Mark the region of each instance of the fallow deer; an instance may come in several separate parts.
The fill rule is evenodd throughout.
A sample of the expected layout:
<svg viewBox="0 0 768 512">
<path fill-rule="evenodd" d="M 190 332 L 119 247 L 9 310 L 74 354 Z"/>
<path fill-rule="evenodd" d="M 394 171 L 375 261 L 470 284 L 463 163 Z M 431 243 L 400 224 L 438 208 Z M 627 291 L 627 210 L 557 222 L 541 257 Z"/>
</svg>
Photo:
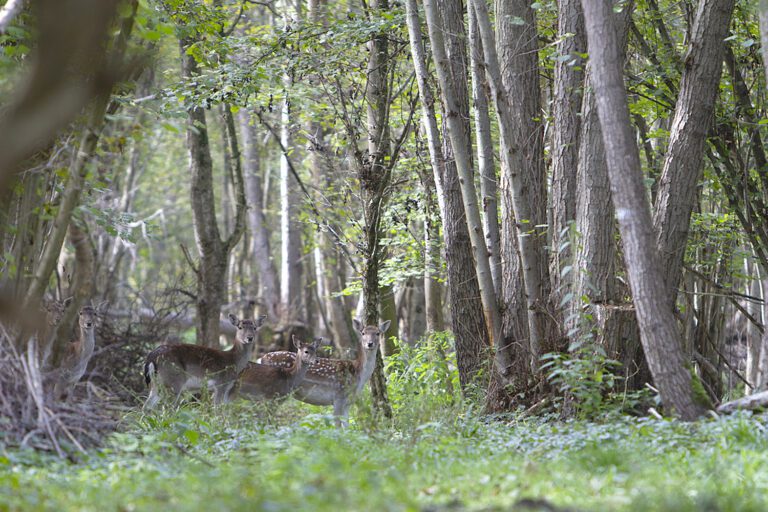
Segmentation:
<svg viewBox="0 0 768 512">
<path fill-rule="evenodd" d="M 293 357 L 293 363 L 287 367 L 255 363 L 249 363 L 239 376 L 235 385 L 233 394 L 255 401 L 278 398 L 289 395 L 303 380 L 310 366 L 315 362 L 317 350 L 323 342 L 323 338 L 317 338 L 311 343 L 300 343 L 294 335 L 293 343 L 297 350 L 298 357 Z"/>
<path fill-rule="evenodd" d="M 78 319 L 79 330 L 78 337 L 68 345 L 60 365 L 56 373 L 53 393 L 55 398 L 63 401 L 67 399 L 75 385 L 84 374 L 89 361 L 94 352 L 95 342 L 95 324 L 97 313 L 93 306 L 83 306 L 79 312 Z"/>
<path fill-rule="evenodd" d="M 214 390 L 214 404 L 218 404 L 226 399 L 240 372 L 245 368 L 253 353 L 257 333 L 264 321 L 265 315 L 255 321 L 247 319 L 240 320 L 236 315 L 229 314 L 230 322 L 238 328 L 232 348 L 226 351 L 192 344 L 175 344 L 158 347 L 148 355 L 144 367 L 145 380 L 150 389 L 150 393 L 144 405 L 145 409 L 154 407 L 160 399 L 161 388 L 167 388 L 175 396 L 174 405 L 178 404 L 184 390 L 198 390 L 206 386 Z"/>
<path fill-rule="evenodd" d="M 390 323 L 389 319 L 378 326 L 369 325 L 364 327 L 356 318 L 353 324 L 360 335 L 360 342 L 355 360 L 346 360 L 319 358 L 310 366 L 303 380 L 296 389 L 294 396 L 301 401 L 315 405 L 333 405 L 336 426 L 346 425 L 349 409 L 354 399 L 360 392 L 373 373 L 376 361 L 376 353 Z M 266 354 L 260 359 L 260 363 L 286 367 L 294 364 L 295 355 L 291 352 L 280 351 Z"/>
</svg>

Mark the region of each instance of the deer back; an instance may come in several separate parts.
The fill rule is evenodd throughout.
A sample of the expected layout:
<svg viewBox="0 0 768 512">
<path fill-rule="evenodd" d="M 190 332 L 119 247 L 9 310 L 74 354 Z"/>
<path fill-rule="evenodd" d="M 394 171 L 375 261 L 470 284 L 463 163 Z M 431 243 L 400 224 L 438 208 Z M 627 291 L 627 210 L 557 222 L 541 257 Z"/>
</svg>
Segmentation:
<svg viewBox="0 0 768 512">
<path fill-rule="evenodd" d="M 205 379 L 221 382 L 235 379 L 237 375 L 248 363 L 253 353 L 256 333 L 263 323 L 264 316 L 255 322 L 247 319 L 240 320 L 234 315 L 230 315 L 230 319 L 237 327 L 237 333 L 232 347 L 227 350 L 223 350 L 191 344 L 180 344 L 164 345 L 157 348 L 148 355 L 145 364 L 145 378 L 149 384 L 152 378 L 150 368 L 161 375 L 172 372 L 180 372 L 189 377 L 200 380 Z"/>
</svg>

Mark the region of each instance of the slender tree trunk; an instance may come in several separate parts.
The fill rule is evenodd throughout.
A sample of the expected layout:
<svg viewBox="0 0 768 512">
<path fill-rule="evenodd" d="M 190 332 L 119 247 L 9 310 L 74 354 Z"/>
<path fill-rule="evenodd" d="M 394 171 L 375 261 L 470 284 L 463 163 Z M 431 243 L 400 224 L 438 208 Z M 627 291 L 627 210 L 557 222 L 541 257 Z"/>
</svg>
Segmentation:
<svg viewBox="0 0 768 512">
<path fill-rule="evenodd" d="M 466 45 L 463 38 L 463 14 L 460 3 L 451 0 L 441 3 L 439 10 L 445 15 L 445 27 L 437 7 L 432 0 L 424 3 L 428 27 L 437 66 L 442 76 L 440 83 L 444 99 L 451 98 L 451 104 L 444 103 L 443 132 L 448 134 L 451 142 L 443 138 L 444 174 L 436 180 L 438 195 L 442 192 L 442 204 L 445 256 L 448 273 L 448 287 L 451 310 L 451 322 L 455 338 L 458 368 L 462 390 L 467 391 L 473 385 L 480 384 L 480 377 L 486 369 L 488 359 L 485 353 L 489 346 L 488 317 L 485 313 L 486 306 L 480 298 L 481 294 L 472 248 L 473 246 L 467 223 L 464 200 L 458 169 L 460 159 L 466 172 L 471 174 L 469 127 L 469 108 L 466 84 L 461 77 L 466 77 Z M 491 276 L 489 271 L 486 276 L 486 282 L 491 282 L 485 293 L 493 292 Z M 448 83 L 447 74 L 457 78 L 458 83 Z M 482 231 L 475 232 L 476 239 L 478 234 L 483 246 Z M 443 40 L 443 31 L 450 36 L 447 42 Z"/>
<path fill-rule="evenodd" d="M 650 368 L 664 404 L 670 412 L 686 420 L 696 419 L 707 410 L 706 397 L 694 395 L 691 373 L 686 367 L 681 348 L 681 340 L 671 308 L 665 306 L 665 291 L 659 258 L 652 243 L 653 235 L 650 212 L 646 197 L 635 134 L 631 127 L 623 76 L 621 50 L 610 3 L 599 0 L 582 0 L 591 64 L 594 71 L 590 78 L 595 93 L 604 142 L 612 194 L 621 233 L 625 258 L 643 345 Z"/>
<path fill-rule="evenodd" d="M 579 236 L 578 243 L 573 251 L 574 256 L 572 278 L 574 285 L 566 327 L 569 332 L 576 330 L 578 337 L 587 334 L 578 327 L 591 331 L 595 325 L 583 311 L 584 303 L 582 298 L 587 296 L 592 319 L 602 318 L 607 322 L 624 320 L 620 317 L 606 318 L 614 310 L 610 305 L 620 301 L 615 281 L 617 255 L 616 250 L 614 213 L 602 134 L 593 90 L 588 87 L 584 94 L 581 115 L 580 147 L 577 153 L 576 202 L 575 214 L 576 230 Z M 619 29 L 622 59 L 625 55 L 627 40 L 626 34 L 633 7 L 631 3 L 624 5 L 622 12 L 616 15 L 616 22 Z M 622 346 L 620 342 L 600 340 L 600 336 L 609 333 L 618 333 L 616 328 L 606 325 L 602 333 L 598 333 L 598 342 L 605 346 Z M 587 66 L 587 81 L 591 80 L 592 66 Z M 595 314 L 595 308 L 604 308 L 600 315 Z M 607 357 L 618 357 L 609 353 Z"/>
<path fill-rule="evenodd" d="M 23 301 L 23 310 L 29 311 L 38 306 L 47 287 L 60 253 L 74 209 L 77 205 L 84 185 L 87 172 L 87 165 L 94 153 L 104 124 L 110 93 L 102 94 L 90 107 L 82 138 L 68 170 L 68 180 L 63 191 L 59 207 L 50 236 L 32 277 Z M 114 54 L 117 62 L 123 59 L 132 30 L 138 4 L 138 0 L 131 0 L 128 6 L 130 10 L 128 16 L 124 17 L 114 43 Z M 19 340 L 24 339 L 23 333 Z"/>
<path fill-rule="evenodd" d="M 220 311 L 226 296 L 226 275 L 229 254 L 241 237 L 245 226 L 245 197 L 242 173 L 235 170 L 235 184 L 237 191 L 237 207 L 235 228 L 225 242 L 221 239 L 216 217 L 215 199 L 213 192 L 213 170 L 205 111 L 201 106 L 187 105 L 187 146 L 189 154 L 189 163 L 193 220 L 196 244 L 200 258 L 199 264 L 195 270 L 197 275 L 197 295 L 196 299 L 197 311 L 196 331 L 198 343 L 212 346 L 218 344 L 220 331 L 219 324 Z M 180 38 L 180 43 L 183 79 L 191 80 L 199 74 L 198 66 L 193 56 L 187 54 L 187 50 L 195 41 L 191 36 L 186 35 Z"/>
<path fill-rule="evenodd" d="M 471 156 L 471 142 L 469 120 L 465 114 L 468 110 L 468 99 L 463 84 L 466 79 L 466 48 L 461 1 L 447 0 L 440 0 L 441 24 L 440 15 L 433 9 L 434 4 L 425 2 L 425 12 L 444 108 L 447 115 L 448 133 L 459 178 L 459 182 L 481 298 L 489 333 L 496 340 L 501 339 L 501 320 L 494 285 L 488 249 L 485 242 L 482 222 L 477 201 L 477 195 L 474 184 L 474 172 Z M 451 35 L 446 41 L 443 37 L 443 29 Z"/>
<path fill-rule="evenodd" d="M 438 202 L 438 212 L 445 223 L 447 217 L 442 182 L 446 164 L 441 145 L 439 130 L 437 123 L 434 105 L 435 100 L 429 83 L 429 79 L 416 0 L 406 0 L 407 22 L 412 56 L 422 107 L 422 122 L 426 136 L 430 161 L 431 173 L 421 173 L 421 179 L 425 194 L 425 270 L 424 283 L 426 310 L 427 332 L 441 331 L 443 322 L 442 313 L 441 287 L 437 279 L 439 260 L 439 230 L 434 215 L 435 203 Z"/>
<path fill-rule="evenodd" d="M 67 345 L 72 339 L 73 326 L 77 315 L 82 306 L 93 299 L 94 267 L 94 253 L 91 239 L 87 231 L 82 228 L 75 222 L 70 222 L 68 230 L 69 240 L 75 251 L 75 261 L 74 278 L 69 294 L 73 299 L 65 311 L 57 328 L 53 348 L 51 362 L 52 367 L 57 368 L 60 363 Z"/>
<path fill-rule="evenodd" d="M 766 80 L 768 80 L 768 0 L 759 0 L 759 5 L 758 9 L 759 13 L 760 41 L 761 42 L 760 49 L 764 68 L 766 76 Z"/>
<path fill-rule="evenodd" d="M 530 347 L 530 365 L 537 372 L 541 355 L 554 349 L 557 336 L 552 321 L 552 309 L 549 305 L 549 281 L 545 247 L 546 237 L 541 227 L 545 224 L 546 193 L 544 183 L 540 124 L 535 120 L 541 114 L 531 109 L 538 104 L 537 51 L 536 34 L 532 11 L 526 2 L 514 1 L 498 13 L 504 20 L 500 27 L 510 44 L 518 43 L 520 48 L 504 46 L 505 72 L 502 77 L 501 66 L 486 4 L 482 1 L 472 0 L 486 59 L 486 71 L 489 77 L 494 105 L 499 120 L 502 157 L 502 188 L 509 193 L 501 211 L 514 211 L 515 224 L 502 223 L 502 239 L 517 236 L 527 306 Z M 513 257 L 507 249 L 504 261 L 512 261 Z M 524 23 L 514 26 L 518 18 Z M 509 276 L 512 272 L 505 269 L 504 274 Z M 521 344 L 520 339 L 511 342 Z"/>
<path fill-rule="evenodd" d="M 478 166 L 480 181 L 483 212 L 483 224 L 487 250 L 489 254 L 491 275 L 497 300 L 501 297 L 501 280 L 500 231 L 497 206 L 498 184 L 494 159 L 494 147 L 492 138 L 488 99 L 488 86 L 483 65 L 484 59 L 482 52 L 482 46 L 477 28 L 476 18 L 470 12 L 468 16 L 469 23 L 470 53 L 473 104 Z"/>
<path fill-rule="evenodd" d="M 718 92 L 724 54 L 724 42 L 736 0 L 701 0 L 698 5 L 688 52 L 684 60 L 684 69 L 671 127 L 669 144 L 659 185 L 653 222 L 666 292 L 666 304 L 672 309 L 676 299 L 692 211 L 698 196 L 698 183 L 701 178 L 703 158 L 707 135 L 712 125 L 712 117 Z"/>
<path fill-rule="evenodd" d="M 386 199 L 386 190 L 391 181 L 389 117 L 388 112 L 390 93 L 387 80 L 389 67 L 388 40 L 385 34 L 376 34 L 368 44 L 369 52 L 366 89 L 367 113 L 368 161 L 360 163 L 359 175 L 364 201 L 364 217 L 365 255 L 363 275 L 363 302 L 364 320 L 366 325 L 378 325 L 380 316 L 379 268 L 383 257 L 383 250 L 381 244 L 381 220 Z M 386 417 L 392 417 L 392 412 L 388 397 L 383 369 L 382 350 L 376 352 L 377 363 L 371 380 L 371 388 L 375 409 Z M 389 10 L 388 0 L 373 0 L 370 5 L 371 9 Z"/>
<path fill-rule="evenodd" d="M 283 322 L 304 321 L 302 294 L 302 272 L 300 226 L 298 222 L 298 200 L 296 187 L 292 186 L 289 164 L 287 155 L 283 154 L 281 158 L 280 169 L 280 189 L 281 249 L 281 318 Z M 290 104 L 286 95 L 281 112 L 281 129 L 280 134 L 282 146 L 287 149 L 292 147 Z"/>
<path fill-rule="evenodd" d="M 244 110 L 240 110 L 238 114 L 244 158 L 244 173 L 246 197 L 249 206 L 248 215 L 248 223 L 251 234 L 251 250 L 259 271 L 259 286 L 258 295 L 271 322 L 275 322 L 279 317 L 280 291 L 278 278 L 272 255 L 262 198 L 263 194 L 261 182 L 260 156 L 256 137 L 255 128 L 251 123 L 250 115 Z"/>
</svg>

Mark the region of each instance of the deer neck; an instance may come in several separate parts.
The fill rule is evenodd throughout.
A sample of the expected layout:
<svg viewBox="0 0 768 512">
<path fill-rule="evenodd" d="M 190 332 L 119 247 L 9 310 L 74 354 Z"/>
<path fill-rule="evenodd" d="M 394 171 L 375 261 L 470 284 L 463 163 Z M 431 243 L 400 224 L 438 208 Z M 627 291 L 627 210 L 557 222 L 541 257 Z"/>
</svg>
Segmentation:
<svg viewBox="0 0 768 512">
<path fill-rule="evenodd" d="M 80 334 L 79 345 L 80 343 L 80 351 L 82 355 L 89 358 L 93 352 L 95 347 L 95 333 L 93 328 L 89 328 L 89 329 L 81 327 Z"/>
<path fill-rule="evenodd" d="M 251 358 L 253 351 L 254 343 L 243 344 L 239 339 L 235 339 L 234 345 L 230 350 L 236 370 L 238 373 L 246 367 Z"/>
<path fill-rule="evenodd" d="M 359 352 L 354 362 L 355 376 L 355 386 L 356 392 L 359 392 L 367 381 L 371 376 L 374 370 L 376 362 L 376 351 L 368 351 L 361 345 L 359 348 Z"/>
<path fill-rule="evenodd" d="M 289 371 L 291 383 L 294 383 L 303 378 L 306 373 L 308 369 L 309 365 L 305 365 L 302 360 L 299 353 L 297 351 L 293 365 Z"/>
</svg>

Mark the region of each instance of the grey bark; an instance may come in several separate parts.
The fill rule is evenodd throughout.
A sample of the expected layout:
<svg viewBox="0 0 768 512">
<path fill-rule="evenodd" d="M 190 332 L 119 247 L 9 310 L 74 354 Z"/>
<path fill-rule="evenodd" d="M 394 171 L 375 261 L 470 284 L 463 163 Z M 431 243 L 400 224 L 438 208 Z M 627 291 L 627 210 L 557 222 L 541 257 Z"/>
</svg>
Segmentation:
<svg viewBox="0 0 768 512">
<path fill-rule="evenodd" d="M 25 0 L 7 0 L 6 2 L 0 10 L 0 35 L 6 32 L 8 27 L 13 20 L 21 11 L 24 6 Z"/>
<path fill-rule="evenodd" d="M 494 148 L 491 130 L 491 123 L 488 98 L 489 97 L 488 86 L 483 65 L 484 59 L 475 16 L 469 13 L 468 18 L 473 107 L 474 116 L 478 166 L 483 214 L 483 224 L 487 250 L 489 254 L 490 268 L 495 294 L 498 300 L 501 296 L 501 279 L 500 231 L 498 215 L 498 184 L 494 159 Z"/>
<path fill-rule="evenodd" d="M 292 178 L 286 154 L 282 154 L 280 162 L 280 203 L 281 247 L 281 276 L 280 280 L 281 304 L 281 321 L 287 323 L 304 320 L 302 293 L 301 233 L 298 221 L 298 212 L 299 200 L 297 188 L 291 185 Z M 290 106 L 287 95 L 281 109 L 281 122 L 280 135 L 283 148 L 290 149 L 292 145 Z"/>
<path fill-rule="evenodd" d="M 642 178 L 639 154 L 630 122 L 626 92 L 624 86 L 620 43 L 612 13 L 611 4 L 600 0 L 582 0 L 591 64 L 595 70 L 590 79 L 595 93 L 604 142 L 612 194 L 623 244 L 625 259 L 643 346 L 656 385 L 666 408 L 686 421 L 701 417 L 707 409 L 706 398 L 694 396 L 692 377 L 685 364 L 680 337 L 672 311 L 666 304 L 660 260 L 654 248 L 651 218 Z"/>
<path fill-rule="evenodd" d="M 701 0 L 698 5 L 687 54 L 684 60 L 684 69 L 671 127 L 669 144 L 660 179 L 653 220 L 663 276 L 667 297 L 665 303 L 670 308 L 674 306 L 680 277 L 692 211 L 698 195 L 698 183 L 701 178 L 703 158 L 707 135 L 711 126 L 715 102 L 718 92 L 724 54 L 724 42 L 736 0 Z"/>
<path fill-rule="evenodd" d="M 442 330 L 443 320 L 442 316 L 441 287 L 437 279 L 439 260 L 439 230 L 433 217 L 436 200 L 438 204 L 438 212 L 442 219 L 446 220 L 445 196 L 442 183 L 446 162 L 442 151 L 439 131 L 434 106 L 435 99 L 429 81 L 430 76 L 427 67 L 417 6 L 415 0 L 406 0 L 408 30 L 411 48 L 411 53 L 421 100 L 422 114 L 421 118 L 427 141 L 431 172 L 422 174 L 421 178 L 425 194 L 425 265 L 424 288 L 426 308 L 427 333 Z"/>
<path fill-rule="evenodd" d="M 251 117 L 246 110 L 241 110 L 238 114 L 244 159 L 244 174 L 246 199 L 249 206 L 248 213 L 248 224 L 251 236 L 251 251 L 258 269 L 259 285 L 258 296 L 263 304 L 266 313 L 273 322 L 279 317 L 280 291 L 277 273 L 272 255 L 265 214 L 265 206 L 262 200 L 261 167 L 255 128 L 251 122 Z"/>
<path fill-rule="evenodd" d="M 466 100 L 466 48 L 461 1 L 443 0 L 439 9 L 443 19 L 431 8 L 434 4 L 425 2 L 425 12 L 443 104 L 447 117 L 448 133 L 459 179 L 460 189 L 481 299 L 491 341 L 501 339 L 501 319 L 492 274 L 488 248 L 485 242 L 483 226 L 477 202 L 477 195 L 474 183 L 474 171 L 471 155 L 471 140 L 469 124 L 466 112 L 468 108 L 468 97 Z M 461 74 L 456 72 L 457 62 L 460 58 L 463 64 Z M 446 41 L 443 37 L 443 30 L 451 35 Z"/>
<path fill-rule="evenodd" d="M 383 249 L 380 242 L 383 208 L 387 198 L 386 192 L 391 180 L 391 148 L 389 126 L 389 108 L 390 92 L 387 79 L 390 65 L 388 39 L 385 34 L 376 34 L 368 43 L 369 55 L 367 67 L 366 97 L 367 103 L 367 118 L 368 158 L 359 164 L 358 170 L 364 204 L 364 232 L 365 242 L 363 280 L 363 308 L 365 325 L 379 325 L 380 292 L 379 269 L 383 256 Z M 377 349 L 375 367 L 371 380 L 371 386 L 374 408 L 386 417 L 392 417 L 392 409 L 389 403 L 383 366 L 382 351 Z M 373 0 L 370 5 L 371 9 L 389 10 L 388 0 Z"/>
<path fill-rule="evenodd" d="M 197 275 L 197 294 L 196 301 L 197 313 L 196 332 L 198 343 L 210 346 L 218 344 L 219 336 L 219 319 L 221 308 L 226 296 L 226 277 L 229 254 L 242 236 L 245 226 L 245 198 L 242 174 L 238 175 L 236 170 L 237 208 L 235 228 L 226 240 L 222 240 L 217 224 L 215 202 L 213 191 L 213 170 L 205 111 L 203 107 L 187 104 L 187 147 L 189 155 L 190 188 L 196 245 L 200 259 L 195 271 Z M 188 54 L 187 49 L 196 42 L 191 35 L 185 35 L 180 38 L 180 46 L 183 78 L 190 81 L 199 74 L 198 66 L 193 56 Z"/>
<path fill-rule="evenodd" d="M 471 5 L 476 14 L 486 60 L 486 71 L 489 77 L 494 105 L 499 120 L 502 157 L 502 188 L 506 193 L 502 198 L 502 212 L 514 213 L 514 223 L 502 223 L 502 242 L 505 262 L 514 260 L 511 237 L 516 236 L 522 273 L 528 317 L 529 347 L 521 346 L 520 350 L 530 349 L 530 365 L 534 370 L 538 369 L 540 356 L 553 349 L 556 336 L 549 304 L 549 281 L 545 247 L 546 235 L 543 229 L 545 222 L 546 193 L 544 186 L 542 151 L 542 128 L 536 120 L 541 113 L 534 109 L 538 102 L 537 40 L 532 10 L 527 3 L 517 1 L 507 5 L 500 5 L 501 10 L 497 12 L 497 20 L 501 18 L 499 39 L 507 42 L 501 47 L 504 58 L 504 75 L 496 46 L 496 37 L 491 26 L 487 8 L 483 1 L 473 0 Z M 524 21 L 519 25 L 513 25 L 518 18 Z M 504 276 L 512 274 L 505 269 Z M 521 344 L 520 339 L 511 342 Z"/>
<path fill-rule="evenodd" d="M 443 133 L 449 136 L 442 139 L 442 152 L 445 160 L 444 173 L 438 180 L 438 194 L 443 193 L 443 224 L 445 255 L 447 266 L 451 325 L 454 332 L 461 390 L 468 391 L 471 385 L 480 383 L 479 379 L 487 366 L 486 352 L 489 346 L 489 332 L 475 264 L 458 169 L 459 163 L 457 155 L 463 155 L 465 160 L 463 164 L 469 168 L 470 148 L 469 105 L 466 80 L 467 74 L 466 49 L 461 2 L 449 0 L 436 4 L 432 1 L 424 2 L 428 29 L 437 68 L 444 75 L 440 80 L 443 95 L 452 92 L 452 105 L 444 104 Z M 453 77 L 453 83 L 447 79 L 445 73 Z M 440 52 L 442 57 L 438 56 L 435 51 Z M 449 37 L 444 40 L 443 33 Z"/>
<path fill-rule="evenodd" d="M 111 90 L 102 93 L 89 109 L 84 131 L 77 150 L 69 166 L 68 179 L 63 192 L 52 230 L 47 243 L 34 272 L 23 301 L 23 309 L 28 311 L 39 304 L 45 291 L 59 255 L 68 229 L 73 210 L 77 205 L 84 185 L 87 165 L 93 155 L 102 130 Z M 129 15 L 123 19 L 114 43 L 114 52 L 117 63 L 122 61 L 132 29 L 138 1 L 134 0 L 129 4 L 131 10 Z M 111 10 L 107 8 L 101 15 L 111 14 Z M 107 17 L 103 21 L 105 25 L 110 18 Z M 105 44 L 102 40 L 96 44 Z M 4 169 L 0 166 L 0 173 Z"/>
<path fill-rule="evenodd" d="M 576 178 L 580 144 L 581 122 L 580 114 L 583 94 L 583 58 L 579 55 L 586 52 L 586 44 L 580 0 L 558 0 L 558 40 L 554 74 L 552 109 L 553 120 L 552 133 L 552 164 L 550 232 L 551 236 L 551 272 L 552 288 L 556 304 L 567 292 L 567 287 L 574 274 L 562 276 L 563 269 L 572 264 L 573 247 L 569 245 L 569 223 L 576 220 Z M 575 264 L 572 269 L 579 269 Z"/>
</svg>

